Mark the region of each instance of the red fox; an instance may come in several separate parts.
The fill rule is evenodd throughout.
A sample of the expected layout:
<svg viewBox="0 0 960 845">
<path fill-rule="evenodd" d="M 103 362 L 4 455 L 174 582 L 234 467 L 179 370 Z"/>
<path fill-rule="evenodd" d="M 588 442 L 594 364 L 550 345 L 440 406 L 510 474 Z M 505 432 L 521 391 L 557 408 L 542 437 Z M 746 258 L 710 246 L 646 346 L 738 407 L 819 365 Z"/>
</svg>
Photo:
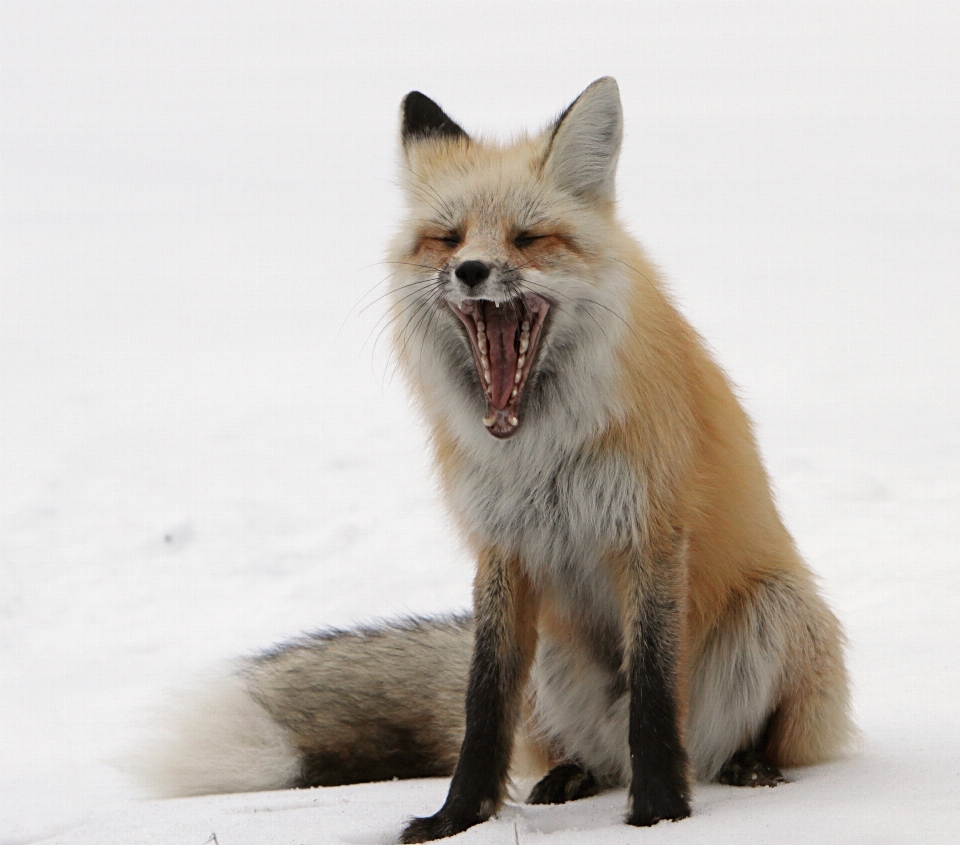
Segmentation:
<svg viewBox="0 0 960 845">
<path fill-rule="evenodd" d="M 430 620 L 307 638 L 245 663 L 227 694 L 236 734 L 258 725 L 243 743 L 270 758 L 256 773 L 244 771 L 238 755 L 230 777 L 209 774 L 210 754 L 193 780 L 172 762 L 159 777 L 174 791 L 322 784 L 454 773 L 446 802 L 434 816 L 409 821 L 400 842 L 425 842 L 459 833 L 498 812 L 512 763 L 532 759 L 542 775 L 527 801 L 559 804 L 619 784 L 629 786 L 628 824 L 642 826 L 689 816 L 692 778 L 751 786 L 783 783 L 782 768 L 824 761 L 843 753 L 853 735 L 841 631 L 777 513 L 748 419 L 700 338 L 675 309 L 650 263 L 619 222 L 615 205 L 615 172 L 623 133 L 618 84 L 605 77 L 593 83 L 545 131 L 503 146 L 472 138 L 433 101 L 415 91 L 402 101 L 401 134 L 407 220 L 391 247 L 393 312 L 398 356 L 430 429 L 444 497 L 477 561 L 472 618 Z"/>
</svg>

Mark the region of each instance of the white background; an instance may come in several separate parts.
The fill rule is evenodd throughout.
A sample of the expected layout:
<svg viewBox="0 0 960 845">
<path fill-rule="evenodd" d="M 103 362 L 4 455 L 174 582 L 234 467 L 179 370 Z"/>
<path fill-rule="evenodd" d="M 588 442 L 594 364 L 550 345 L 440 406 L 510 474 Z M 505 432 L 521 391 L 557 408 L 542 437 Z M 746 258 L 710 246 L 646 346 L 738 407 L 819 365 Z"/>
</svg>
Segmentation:
<svg viewBox="0 0 960 845">
<path fill-rule="evenodd" d="M 716 351 L 750 410 L 786 519 L 847 629 L 864 749 L 854 760 L 797 773 L 792 786 L 758 792 L 699 787 L 692 820 L 639 833 L 621 826 L 623 791 L 560 808 L 508 807 L 501 818 L 463 835 L 468 842 L 845 841 L 954 842 L 960 811 L 960 3 L 473 3 L 445 2 L 0 4 L 0 840 L 11 845 L 58 833 L 56 843 L 203 843 L 360 842 L 390 842 L 405 815 L 436 810 L 444 794 L 443 781 L 147 803 L 106 762 L 132 744 L 146 710 L 215 662 L 314 627 L 467 606 L 471 567 L 436 499 L 422 429 L 393 370 L 383 321 L 383 248 L 401 212 L 394 182 L 398 101 L 411 88 L 427 92 L 469 131 L 500 137 L 545 124 L 597 76 L 613 74 L 621 85 L 627 127 L 619 179 L 621 214 L 662 268 L 685 312 Z"/>
</svg>

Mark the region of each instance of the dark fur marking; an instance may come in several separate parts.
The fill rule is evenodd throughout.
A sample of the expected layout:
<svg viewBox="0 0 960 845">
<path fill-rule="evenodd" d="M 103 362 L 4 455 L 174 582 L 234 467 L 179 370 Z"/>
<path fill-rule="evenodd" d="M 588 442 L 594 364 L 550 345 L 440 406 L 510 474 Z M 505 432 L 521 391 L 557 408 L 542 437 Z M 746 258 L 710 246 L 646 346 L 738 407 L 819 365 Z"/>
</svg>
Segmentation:
<svg viewBox="0 0 960 845">
<path fill-rule="evenodd" d="M 432 100 L 418 91 L 412 91 L 403 100 L 402 140 L 405 146 L 411 141 L 427 138 L 444 138 L 469 140 L 467 133 Z"/>
<path fill-rule="evenodd" d="M 667 605 L 657 609 L 653 621 L 649 619 L 642 627 L 631 667 L 631 694 L 629 720 L 629 745 L 632 759 L 631 810 L 626 822 L 636 826 L 650 826 L 662 820 L 677 820 L 690 816 L 689 789 L 686 776 L 687 758 L 680 738 L 673 668 L 676 655 L 662 637 L 670 628 L 670 621 L 677 608 Z"/>
<path fill-rule="evenodd" d="M 553 769 L 535 785 L 526 802 L 534 805 L 559 804 L 588 797 L 597 794 L 602 788 L 594 775 L 577 763 L 566 763 L 558 766 Z"/>
<path fill-rule="evenodd" d="M 450 776 L 453 766 L 442 761 L 435 747 L 420 740 L 415 732 L 402 725 L 385 723 L 371 727 L 371 735 L 366 737 L 362 748 L 344 747 L 341 752 L 307 752 L 303 754 L 301 775 L 296 784 L 300 788 L 349 784 L 412 778 Z"/>
</svg>

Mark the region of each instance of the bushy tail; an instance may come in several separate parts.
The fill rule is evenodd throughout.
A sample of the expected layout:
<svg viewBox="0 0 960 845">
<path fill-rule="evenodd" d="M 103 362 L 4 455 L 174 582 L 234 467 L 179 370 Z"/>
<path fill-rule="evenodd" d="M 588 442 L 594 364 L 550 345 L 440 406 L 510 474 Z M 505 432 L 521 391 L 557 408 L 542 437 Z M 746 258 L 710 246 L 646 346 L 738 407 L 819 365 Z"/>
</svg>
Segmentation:
<svg viewBox="0 0 960 845">
<path fill-rule="evenodd" d="M 235 665 L 231 670 L 181 695 L 169 709 L 157 733 L 133 761 L 124 766 L 154 794 L 166 797 L 353 783 L 390 779 L 449 775 L 454 768 L 464 732 L 464 700 L 472 646 L 472 621 L 468 615 L 435 619 L 416 619 L 346 631 L 329 631 L 302 637 Z"/>
</svg>

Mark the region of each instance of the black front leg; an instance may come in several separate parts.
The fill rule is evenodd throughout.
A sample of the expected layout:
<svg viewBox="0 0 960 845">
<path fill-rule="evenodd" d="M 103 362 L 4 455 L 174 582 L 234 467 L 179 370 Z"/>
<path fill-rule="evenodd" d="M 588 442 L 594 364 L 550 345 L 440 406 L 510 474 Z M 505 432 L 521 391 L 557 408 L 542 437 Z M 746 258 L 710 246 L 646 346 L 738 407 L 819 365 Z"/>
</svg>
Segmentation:
<svg viewBox="0 0 960 845">
<path fill-rule="evenodd" d="M 420 843 L 451 836 L 487 819 L 500 808 L 520 705 L 521 690 L 528 674 L 536 644 L 536 608 L 532 591 L 517 562 L 492 559 L 480 563 L 475 590 L 474 610 L 476 621 L 474 650 L 466 697 L 466 729 L 460 755 L 446 800 L 440 811 L 433 816 L 411 819 L 401 837 L 400 843 Z"/>
<path fill-rule="evenodd" d="M 637 826 L 650 826 L 662 820 L 678 820 L 690 816 L 687 756 L 681 741 L 677 695 L 680 616 L 674 592 L 661 584 L 645 589 L 634 626 L 630 654 L 630 682 L 629 743 L 632 765 L 632 778 L 630 792 L 631 808 L 626 823 Z"/>
</svg>

